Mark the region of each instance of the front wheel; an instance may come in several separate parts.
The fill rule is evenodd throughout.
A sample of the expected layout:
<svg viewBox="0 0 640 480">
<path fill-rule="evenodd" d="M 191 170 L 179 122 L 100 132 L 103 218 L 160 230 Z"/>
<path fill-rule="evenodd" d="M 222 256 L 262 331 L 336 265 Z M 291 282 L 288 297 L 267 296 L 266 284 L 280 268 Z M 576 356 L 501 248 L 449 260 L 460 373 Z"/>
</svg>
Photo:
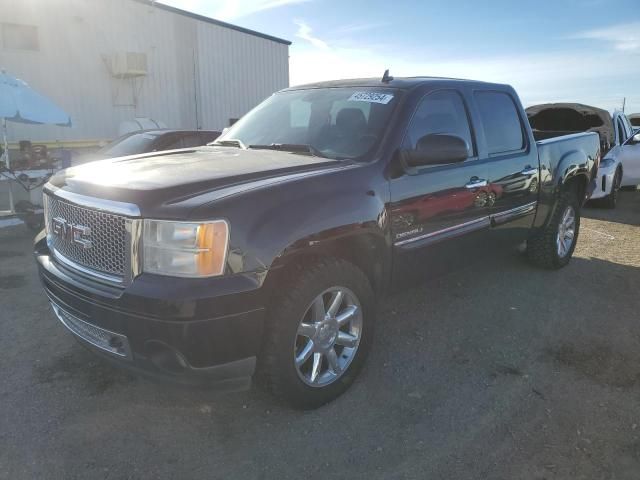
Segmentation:
<svg viewBox="0 0 640 480">
<path fill-rule="evenodd" d="M 367 278 L 361 270 L 348 262 L 336 259 L 324 259 L 311 266 L 300 267 L 280 289 L 281 293 L 274 301 L 268 315 L 263 351 L 260 359 L 259 372 L 261 379 L 273 393 L 299 408 L 316 408 L 336 398 L 352 384 L 363 365 L 373 338 L 375 307 L 373 291 Z"/>
<path fill-rule="evenodd" d="M 576 247 L 580 225 L 580 206 L 576 190 L 565 190 L 560 195 L 557 207 L 544 229 L 527 242 L 527 256 L 531 262 L 544 268 L 553 269 L 561 268 L 568 264 Z"/>
<path fill-rule="evenodd" d="M 622 173 L 620 169 L 617 169 L 612 182 L 611 191 L 609 195 L 602 199 L 602 204 L 607 208 L 614 209 L 616 208 L 619 196 L 619 192 L 622 180 Z"/>
</svg>

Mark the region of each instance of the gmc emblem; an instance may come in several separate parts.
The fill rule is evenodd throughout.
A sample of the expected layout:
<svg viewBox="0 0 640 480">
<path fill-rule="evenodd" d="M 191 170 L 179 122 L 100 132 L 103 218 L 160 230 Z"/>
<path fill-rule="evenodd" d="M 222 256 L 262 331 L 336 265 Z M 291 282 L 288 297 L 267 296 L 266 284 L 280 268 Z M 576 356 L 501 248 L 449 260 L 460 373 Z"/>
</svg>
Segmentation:
<svg viewBox="0 0 640 480">
<path fill-rule="evenodd" d="M 63 218 L 59 217 L 52 218 L 52 234 L 65 241 L 74 243 L 79 245 L 86 249 L 92 248 L 92 241 L 88 238 L 91 234 L 91 229 L 85 226 L 72 224 Z"/>
</svg>

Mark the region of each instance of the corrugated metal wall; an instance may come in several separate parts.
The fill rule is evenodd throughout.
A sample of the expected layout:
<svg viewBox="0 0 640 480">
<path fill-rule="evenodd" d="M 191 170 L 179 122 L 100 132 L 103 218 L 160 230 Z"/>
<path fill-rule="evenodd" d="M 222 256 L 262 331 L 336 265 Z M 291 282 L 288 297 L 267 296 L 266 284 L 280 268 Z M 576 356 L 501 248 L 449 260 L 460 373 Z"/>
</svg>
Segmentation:
<svg viewBox="0 0 640 480">
<path fill-rule="evenodd" d="M 0 0 L 1 22 L 38 26 L 39 51 L 8 50 L 0 47 L 0 67 L 28 82 L 35 88 L 51 98 L 72 116 L 74 128 L 9 125 L 10 142 L 25 139 L 37 141 L 110 139 L 116 136 L 119 124 L 134 117 L 150 117 L 165 122 L 169 127 L 186 128 L 223 129 L 231 118 L 237 118 L 275 91 L 288 86 L 288 45 L 129 0 Z M 111 78 L 102 56 L 127 51 L 147 53 L 148 75 L 135 81 Z M 137 92 L 137 106 L 131 106 L 133 93 Z"/>
</svg>

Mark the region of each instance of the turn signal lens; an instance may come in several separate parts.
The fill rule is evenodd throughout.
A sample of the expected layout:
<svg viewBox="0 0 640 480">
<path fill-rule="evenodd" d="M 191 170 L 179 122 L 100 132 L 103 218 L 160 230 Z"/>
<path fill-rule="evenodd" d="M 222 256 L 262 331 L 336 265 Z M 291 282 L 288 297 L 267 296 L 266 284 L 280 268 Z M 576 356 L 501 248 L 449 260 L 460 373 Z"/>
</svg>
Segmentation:
<svg viewBox="0 0 640 480">
<path fill-rule="evenodd" d="M 219 275 L 224 273 L 224 266 L 227 249 L 228 235 L 228 227 L 225 221 L 217 222 L 199 225 L 197 233 L 197 247 L 201 250 L 198 254 L 198 262 L 197 260 L 198 273 L 202 276 L 206 276 Z"/>
</svg>

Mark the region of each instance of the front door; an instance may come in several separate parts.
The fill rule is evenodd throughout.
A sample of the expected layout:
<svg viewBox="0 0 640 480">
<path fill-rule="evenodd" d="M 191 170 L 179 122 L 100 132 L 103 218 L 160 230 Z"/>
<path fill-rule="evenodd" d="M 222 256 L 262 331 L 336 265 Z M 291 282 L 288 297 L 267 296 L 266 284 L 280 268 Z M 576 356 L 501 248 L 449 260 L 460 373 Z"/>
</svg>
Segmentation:
<svg viewBox="0 0 640 480">
<path fill-rule="evenodd" d="M 424 135 L 442 133 L 459 136 L 468 143 L 469 159 L 461 163 L 427 166 L 410 173 L 404 173 L 390 181 L 392 205 L 390 211 L 394 249 L 394 280 L 402 284 L 404 279 L 414 281 L 425 274 L 452 268 L 454 264 L 462 263 L 480 247 L 490 225 L 488 210 L 490 192 L 487 188 L 488 169 L 486 165 L 478 159 L 467 108 L 462 95 L 454 90 L 439 90 L 426 95 L 418 105 L 404 138 L 403 149 L 415 149 L 417 141 Z"/>
</svg>

